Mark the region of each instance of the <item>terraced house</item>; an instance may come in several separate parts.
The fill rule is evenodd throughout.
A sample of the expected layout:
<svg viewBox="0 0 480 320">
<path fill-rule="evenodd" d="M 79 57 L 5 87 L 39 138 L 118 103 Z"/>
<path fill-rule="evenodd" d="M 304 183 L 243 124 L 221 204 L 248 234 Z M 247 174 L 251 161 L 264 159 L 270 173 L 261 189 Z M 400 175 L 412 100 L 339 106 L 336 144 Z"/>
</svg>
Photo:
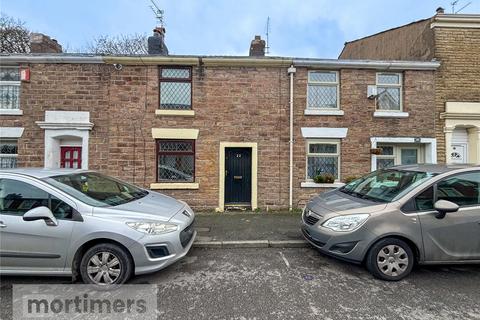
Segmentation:
<svg viewBox="0 0 480 320">
<path fill-rule="evenodd" d="M 271 209 L 301 206 L 313 194 L 338 186 L 349 177 L 396 164 L 435 163 L 437 158 L 435 130 L 435 96 L 434 79 L 439 63 L 428 61 L 343 60 L 264 57 L 264 42 L 258 36 L 251 44 L 250 56 L 240 57 L 218 56 L 177 56 L 154 54 L 139 56 L 98 56 L 62 53 L 48 37 L 36 37 L 51 44 L 38 46 L 51 49 L 24 55 L 6 55 L 1 57 L 1 103 L 0 107 L 1 167 L 21 166 L 81 168 L 98 170 L 136 184 L 184 199 L 197 208 L 224 210 L 232 206 Z M 321 183 L 314 177 L 328 173 L 334 177 L 334 183 Z"/>
<path fill-rule="evenodd" d="M 435 112 L 436 136 L 438 143 L 438 160 L 442 163 L 473 163 L 480 164 L 480 14 L 446 14 L 443 9 L 439 8 L 435 16 L 346 43 L 339 59 L 393 59 L 427 61 L 436 60 L 441 62 L 441 66 L 435 74 Z"/>
</svg>

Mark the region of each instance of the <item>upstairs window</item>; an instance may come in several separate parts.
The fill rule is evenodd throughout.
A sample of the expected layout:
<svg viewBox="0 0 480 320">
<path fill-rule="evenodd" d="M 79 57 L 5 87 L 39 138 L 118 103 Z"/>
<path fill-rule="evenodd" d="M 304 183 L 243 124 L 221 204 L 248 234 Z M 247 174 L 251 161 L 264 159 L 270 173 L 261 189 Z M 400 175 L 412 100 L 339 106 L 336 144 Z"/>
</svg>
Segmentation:
<svg viewBox="0 0 480 320">
<path fill-rule="evenodd" d="M 157 161 L 158 168 L 157 173 L 157 182 L 194 182 L 195 168 L 195 140 L 162 140 L 157 140 L 157 148 L 158 152 Z"/>
<path fill-rule="evenodd" d="M 307 142 L 307 180 L 311 181 L 316 176 L 324 174 L 330 174 L 334 176 L 336 180 L 339 179 L 340 144 L 340 141 L 336 140 L 328 141 L 318 141 L 312 140 Z"/>
<path fill-rule="evenodd" d="M 399 73 L 377 73 L 376 79 L 377 93 L 377 111 L 402 111 L 402 75 Z"/>
<path fill-rule="evenodd" d="M 20 73 L 19 68 L 13 67 L 0 67 L 0 110 L 18 110 L 20 107 Z"/>
<path fill-rule="evenodd" d="M 0 139 L 0 169 L 12 168 L 16 168 L 17 166 L 17 161 L 18 151 L 17 140 L 15 139 Z"/>
<path fill-rule="evenodd" d="M 338 72 L 334 71 L 309 71 L 308 74 L 307 99 L 307 109 L 339 109 L 338 102 L 339 91 Z"/>
<path fill-rule="evenodd" d="M 168 110 L 192 110 L 192 76 L 190 67 L 160 67 L 159 69 L 160 101 L 159 109 Z"/>
</svg>

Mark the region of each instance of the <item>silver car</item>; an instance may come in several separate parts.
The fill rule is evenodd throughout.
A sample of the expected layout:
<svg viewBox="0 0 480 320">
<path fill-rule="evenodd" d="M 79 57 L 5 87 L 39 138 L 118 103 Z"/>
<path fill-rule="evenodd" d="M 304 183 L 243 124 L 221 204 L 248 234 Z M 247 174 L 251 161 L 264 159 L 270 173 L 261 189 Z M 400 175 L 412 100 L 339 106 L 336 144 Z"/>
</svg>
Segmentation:
<svg viewBox="0 0 480 320">
<path fill-rule="evenodd" d="M 364 263 L 369 271 L 378 278 L 385 280 L 400 280 L 410 273 L 414 264 L 441 264 L 480 263 L 480 166 L 466 166 L 412 165 L 400 166 L 374 172 L 337 189 L 317 196 L 307 203 L 302 216 L 302 231 L 305 238 L 323 253 L 354 263 Z"/>
<path fill-rule="evenodd" d="M 80 275 L 84 282 L 101 285 L 122 284 L 132 276 L 157 271 L 173 263 L 186 255 L 193 243 L 196 233 L 193 227 L 194 213 L 187 204 L 156 192 L 145 190 L 96 172 L 80 170 L 13 169 L 0 171 L 0 275 Z"/>
</svg>

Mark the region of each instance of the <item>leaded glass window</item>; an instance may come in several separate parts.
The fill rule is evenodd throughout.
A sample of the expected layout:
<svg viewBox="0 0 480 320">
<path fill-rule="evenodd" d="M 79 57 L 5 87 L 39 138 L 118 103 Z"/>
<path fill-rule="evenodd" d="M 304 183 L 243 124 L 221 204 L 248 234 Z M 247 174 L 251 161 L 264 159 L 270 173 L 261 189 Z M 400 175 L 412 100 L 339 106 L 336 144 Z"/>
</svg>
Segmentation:
<svg viewBox="0 0 480 320">
<path fill-rule="evenodd" d="M 1 169 L 10 168 L 16 168 L 17 166 L 18 147 L 16 139 L 1 139 L 0 142 L 0 167 Z"/>
<path fill-rule="evenodd" d="M 188 110 L 192 109 L 192 83 L 191 68 L 187 67 L 160 67 L 160 104 L 159 108 L 169 110 Z"/>
<path fill-rule="evenodd" d="M 307 141 L 307 180 L 312 180 L 315 176 L 323 174 L 329 174 L 333 175 L 337 179 L 339 179 L 339 171 L 340 149 L 340 145 L 339 141 L 332 140 L 334 141 Z"/>
<path fill-rule="evenodd" d="M 0 67 L 0 109 L 8 109 L 10 110 L 15 109 L 19 109 L 20 105 L 20 98 L 19 100 L 20 92 L 20 72 L 18 68 L 10 67 Z"/>
<path fill-rule="evenodd" d="M 401 74 L 397 73 L 377 73 L 377 110 L 384 111 L 402 111 L 402 79 Z"/>
<path fill-rule="evenodd" d="M 310 71 L 308 74 L 307 99 L 307 108 L 316 109 L 338 109 L 338 92 L 339 88 L 338 81 L 338 72 L 334 71 Z"/>
<path fill-rule="evenodd" d="M 195 166 L 195 140 L 157 140 L 158 160 L 157 158 L 158 168 L 157 180 L 161 182 L 194 182 Z"/>
<path fill-rule="evenodd" d="M 395 165 L 395 150 L 394 146 L 390 145 L 379 145 L 379 147 L 382 151 L 381 150 L 381 154 L 377 155 L 376 163 L 377 165 L 377 169 L 383 169 L 391 167 Z"/>
</svg>

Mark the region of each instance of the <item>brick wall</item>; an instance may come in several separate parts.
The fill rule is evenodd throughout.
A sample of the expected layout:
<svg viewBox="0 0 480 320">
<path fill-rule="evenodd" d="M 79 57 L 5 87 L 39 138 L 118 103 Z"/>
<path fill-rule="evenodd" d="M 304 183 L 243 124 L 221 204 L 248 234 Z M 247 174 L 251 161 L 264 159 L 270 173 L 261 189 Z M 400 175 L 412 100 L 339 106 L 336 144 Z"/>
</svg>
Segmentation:
<svg viewBox="0 0 480 320">
<path fill-rule="evenodd" d="M 31 82 L 21 84 L 21 106 L 24 116 L 0 116 L 0 126 L 14 126 L 25 127 L 25 132 L 19 142 L 19 166 L 43 166 L 44 148 L 44 131 L 34 122 L 43 121 L 45 110 L 90 111 L 90 121 L 94 123 L 89 142 L 89 167 L 145 187 L 156 181 L 155 142 L 151 134 L 151 128 L 196 128 L 200 131 L 196 145 L 196 180 L 199 184 L 199 190 L 166 190 L 161 192 L 186 200 L 197 209 L 218 207 L 219 181 L 219 142 L 258 142 L 258 205 L 262 208 L 284 208 L 288 206 L 288 186 L 289 124 L 288 120 L 289 80 L 285 67 L 207 67 L 200 73 L 197 67 L 193 67 L 193 103 L 195 117 L 155 116 L 159 101 L 158 66 L 124 66 L 119 72 L 110 65 L 48 64 L 32 64 L 31 68 Z M 294 194 L 294 206 L 301 206 L 308 198 L 323 190 L 299 187 L 306 173 L 305 141 L 300 132 L 300 127 L 348 127 L 349 131 L 341 146 L 341 167 L 342 177 L 367 173 L 370 169 L 370 136 L 405 136 L 432 137 L 434 133 L 434 120 L 432 113 L 434 102 L 433 71 L 404 71 L 404 108 L 411 116 L 405 119 L 385 119 L 373 118 L 374 102 L 366 98 L 367 84 L 375 84 L 375 70 L 340 70 L 341 95 L 340 100 L 345 116 L 304 116 L 307 86 L 307 68 L 297 68 L 294 93 L 295 97 Z"/>
<path fill-rule="evenodd" d="M 480 102 L 480 29 L 452 28 L 447 28 L 435 27 L 435 58 L 441 61 L 441 67 L 437 70 L 436 81 L 436 89 L 435 96 L 436 106 L 435 117 L 437 122 L 436 131 L 438 142 L 438 161 L 444 163 L 446 159 L 445 151 L 444 120 L 440 118 L 440 113 L 445 112 L 445 104 L 447 101 L 462 102 Z"/>
<path fill-rule="evenodd" d="M 433 32 L 430 28 L 430 19 L 425 19 L 402 26 L 388 30 L 363 38 L 346 43 L 342 51 L 339 56 L 339 59 L 366 59 L 389 60 L 419 60 L 428 61 L 433 58 L 434 50 L 434 37 Z"/>
</svg>

